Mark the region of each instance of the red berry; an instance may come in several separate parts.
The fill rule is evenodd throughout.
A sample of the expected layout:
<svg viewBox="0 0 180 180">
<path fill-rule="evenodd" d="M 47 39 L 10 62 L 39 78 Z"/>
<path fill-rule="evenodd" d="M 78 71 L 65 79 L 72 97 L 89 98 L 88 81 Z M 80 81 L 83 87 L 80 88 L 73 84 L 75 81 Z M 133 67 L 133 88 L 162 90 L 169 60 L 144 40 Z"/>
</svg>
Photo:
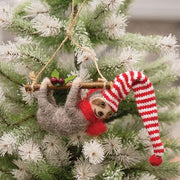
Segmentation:
<svg viewBox="0 0 180 180">
<path fill-rule="evenodd" d="M 51 79 L 50 80 L 53 85 L 57 84 L 58 82 L 57 78 L 55 77 L 51 77 Z"/>
<path fill-rule="evenodd" d="M 58 78 L 60 79 L 58 81 L 60 85 L 63 85 L 65 82 L 66 81 L 62 78 Z"/>
</svg>

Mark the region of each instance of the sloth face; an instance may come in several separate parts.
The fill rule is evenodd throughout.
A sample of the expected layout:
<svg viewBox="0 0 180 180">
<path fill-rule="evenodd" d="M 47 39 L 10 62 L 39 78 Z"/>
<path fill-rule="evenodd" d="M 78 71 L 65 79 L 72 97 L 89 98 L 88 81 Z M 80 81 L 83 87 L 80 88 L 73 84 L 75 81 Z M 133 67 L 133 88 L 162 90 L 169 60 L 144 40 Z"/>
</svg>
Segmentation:
<svg viewBox="0 0 180 180">
<path fill-rule="evenodd" d="M 108 119 L 113 113 L 113 112 L 110 107 L 104 100 L 103 98 L 98 98 L 100 97 L 93 99 L 90 101 L 90 103 L 96 117 L 100 119 Z"/>
</svg>

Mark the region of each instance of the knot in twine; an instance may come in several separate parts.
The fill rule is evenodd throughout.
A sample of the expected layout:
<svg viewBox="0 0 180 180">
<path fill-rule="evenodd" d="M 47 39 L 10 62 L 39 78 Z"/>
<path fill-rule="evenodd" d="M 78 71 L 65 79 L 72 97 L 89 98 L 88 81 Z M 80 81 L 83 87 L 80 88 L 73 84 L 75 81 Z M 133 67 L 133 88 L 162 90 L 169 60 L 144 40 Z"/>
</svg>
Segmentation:
<svg viewBox="0 0 180 180">
<path fill-rule="evenodd" d="M 32 91 L 34 91 L 34 87 L 36 83 L 36 77 L 34 71 L 33 71 L 31 72 L 30 72 L 29 76 L 32 81 L 31 87 Z"/>
<path fill-rule="evenodd" d="M 71 30 L 68 28 L 66 32 L 67 35 L 70 40 L 72 36 Z"/>
</svg>

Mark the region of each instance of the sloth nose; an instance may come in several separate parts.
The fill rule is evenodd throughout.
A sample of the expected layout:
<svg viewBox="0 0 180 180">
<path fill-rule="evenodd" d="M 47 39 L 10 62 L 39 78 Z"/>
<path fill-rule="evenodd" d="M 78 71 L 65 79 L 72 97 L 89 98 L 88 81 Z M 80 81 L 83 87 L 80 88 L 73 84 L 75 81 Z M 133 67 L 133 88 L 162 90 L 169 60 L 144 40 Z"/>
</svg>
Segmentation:
<svg viewBox="0 0 180 180">
<path fill-rule="evenodd" d="M 103 116 L 105 114 L 101 111 L 99 111 L 98 114 L 99 116 Z"/>
</svg>

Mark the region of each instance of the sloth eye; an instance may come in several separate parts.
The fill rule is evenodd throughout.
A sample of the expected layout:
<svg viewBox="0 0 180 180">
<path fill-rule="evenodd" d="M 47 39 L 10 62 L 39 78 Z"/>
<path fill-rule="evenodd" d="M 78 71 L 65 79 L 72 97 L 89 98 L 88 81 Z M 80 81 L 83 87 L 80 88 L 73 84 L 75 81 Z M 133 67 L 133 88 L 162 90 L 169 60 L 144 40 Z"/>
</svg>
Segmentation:
<svg viewBox="0 0 180 180">
<path fill-rule="evenodd" d="M 108 113 L 108 117 L 111 117 L 113 113 L 109 112 L 111 113 Z"/>
<path fill-rule="evenodd" d="M 101 102 L 101 106 L 105 106 L 105 102 Z"/>
<path fill-rule="evenodd" d="M 99 111 L 98 114 L 99 116 L 103 116 L 105 114 L 101 111 Z"/>
</svg>

